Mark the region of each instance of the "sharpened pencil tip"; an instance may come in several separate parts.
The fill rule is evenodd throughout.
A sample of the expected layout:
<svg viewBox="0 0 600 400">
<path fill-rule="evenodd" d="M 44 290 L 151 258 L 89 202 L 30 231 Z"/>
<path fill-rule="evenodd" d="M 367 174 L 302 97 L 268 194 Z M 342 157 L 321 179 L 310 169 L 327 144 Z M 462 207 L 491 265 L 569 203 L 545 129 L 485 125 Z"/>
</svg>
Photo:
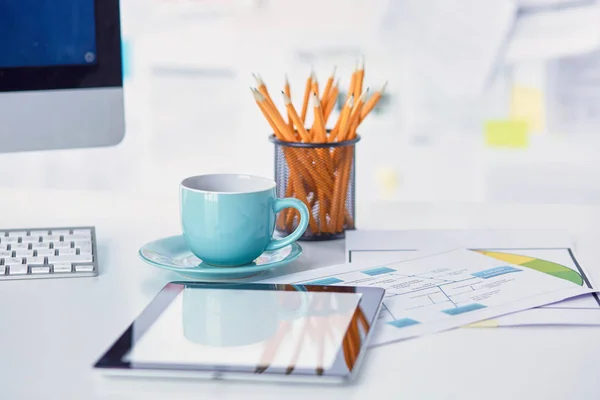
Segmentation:
<svg viewBox="0 0 600 400">
<path fill-rule="evenodd" d="M 358 100 L 360 102 L 364 102 L 366 98 L 368 91 L 368 87 L 361 95 Z"/>
<path fill-rule="evenodd" d="M 284 91 L 281 91 L 284 101 L 284 102 L 286 106 L 290 104 L 291 103 L 291 99 L 286 95 Z"/>
<path fill-rule="evenodd" d="M 333 77 L 334 77 L 337 71 L 337 65 L 335 65 L 333 69 L 333 71 L 331 75 Z"/>
<path fill-rule="evenodd" d="M 253 76 L 256 81 L 258 86 L 264 85 L 264 82 L 259 74 L 252 73 Z"/>
<path fill-rule="evenodd" d="M 315 107 L 320 107 L 320 101 L 316 93 L 313 92 L 312 95 L 312 100 L 314 104 Z"/>
<path fill-rule="evenodd" d="M 388 81 L 384 81 L 386 82 L 382 85 L 382 87 L 379 92 L 382 94 L 385 90 L 388 84 Z"/>
<path fill-rule="evenodd" d="M 359 69 L 364 70 L 365 68 L 365 56 L 363 55 L 361 55 L 361 68 Z"/>
</svg>

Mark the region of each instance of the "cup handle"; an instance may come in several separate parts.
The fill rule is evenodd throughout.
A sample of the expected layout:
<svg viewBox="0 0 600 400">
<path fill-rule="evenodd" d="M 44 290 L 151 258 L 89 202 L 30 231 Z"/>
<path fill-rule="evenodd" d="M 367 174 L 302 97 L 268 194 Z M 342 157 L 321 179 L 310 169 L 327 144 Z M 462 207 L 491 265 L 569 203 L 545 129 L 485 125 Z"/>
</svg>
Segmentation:
<svg viewBox="0 0 600 400">
<path fill-rule="evenodd" d="M 275 214 L 286 208 L 295 208 L 300 214 L 300 218 L 298 226 L 291 234 L 281 239 L 272 239 L 266 249 L 268 251 L 280 249 L 298 240 L 304 233 L 308 227 L 309 217 L 309 211 L 305 204 L 300 200 L 292 198 L 285 198 L 281 199 L 277 198 L 274 207 Z"/>
</svg>

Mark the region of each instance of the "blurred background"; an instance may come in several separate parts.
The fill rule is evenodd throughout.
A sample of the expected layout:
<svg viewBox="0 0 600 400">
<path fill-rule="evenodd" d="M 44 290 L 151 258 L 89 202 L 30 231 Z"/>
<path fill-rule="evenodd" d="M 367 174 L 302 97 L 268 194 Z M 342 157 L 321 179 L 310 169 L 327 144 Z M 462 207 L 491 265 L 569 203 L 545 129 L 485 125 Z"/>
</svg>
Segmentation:
<svg viewBox="0 0 600 400">
<path fill-rule="evenodd" d="M 347 87 L 357 61 L 364 57 L 366 64 L 365 85 L 376 91 L 387 80 L 386 95 L 360 128 L 362 139 L 357 148 L 357 201 L 419 201 L 549 203 L 587 204 L 600 202 L 600 167 L 596 153 L 600 143 L 600 3 L 590 0 L 121 0 L 124 80 L 127 130 L 123 143 L 111 148 L 1 154 L 0 186 L 157 193 L 174 192 L 184 176 L 213 172 L 238 172 L 273 176 L 273 147 L 268 140 L 269 128 L 251 96 L 249 86 L 255 84 L 252 73 L 260 73 L 277 103 L 287 73 L 294 103 L 300 104 L 306 79 L 313 67 L 322 86 L 336 65 L 341 87 Z"/>
</svg>

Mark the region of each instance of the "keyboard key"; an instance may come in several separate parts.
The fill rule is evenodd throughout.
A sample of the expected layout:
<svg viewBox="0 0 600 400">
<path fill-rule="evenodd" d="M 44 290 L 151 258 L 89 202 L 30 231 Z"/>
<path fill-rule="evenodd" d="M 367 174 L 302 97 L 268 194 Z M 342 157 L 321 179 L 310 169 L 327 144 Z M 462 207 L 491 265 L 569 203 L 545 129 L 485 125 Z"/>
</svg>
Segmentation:
<svg viewBox="0 0 600 400">
<path fill-rule="evenodd" d="M 11 246 L 11 250 L 12 250 L 29 249 L 29 244 L 27 243 L 12 243 Z"/>
<path fill-rule="evenodd" d="M 38 236 L 23 236 L 25 237 L 21 237 L 21 242 L 24 243 L 36 243 L 40 241 L 40 237 Z"/>
<path fill-rule="evenodd" d="M 4 258 L 4 264 L 7 265 L 23 264 L 23 259 L 19 257 L 10 257 L 8 258 Z"/>
<path fill-rule="evenodd" d="M 33 230 L 35 231 L 30 231 L 30 235 L 33 236 L 46 236 L 50 233 L 49 232 L 48 230 Z"/>
<path fill-rule="evenodd" d="M 53 264 L 56 263 L 70 263 L 81 262 L 79 263 L 93 262 L 93 256 L 89 255 L 68 255 L 62 256 L 59 255 L 55 256 L 48 256 L 48 262 Z"/>
<path fill-rule="evenodd" d="M 46 274 L 50 273 L 50 266 L 45 265 L 43 266 L 31 266 L 31 274 Z"/>
<path fill-rule="evenodd" d="M 11 237 L 20 237 L 28 235 L 26 231 L 10 231 L 12 232 L 8 232 L 8 236 Z"/>
<path fill-rule="evenodd" d="M 86 235 L 76 234 L 72 234 L 74 235 L 65 236 L 64 239 L 67 240 L 75 241 L 76 240 L 85 240 L 90 241 L 91 239 L 91 237 Z"/>
<path fill-rule="evenodd" d="M 36 253 L 38 257 L 39 256 L 54 256 L 55 254 L 55 250 L 53 249 L 37 249 Z"/>
<path fill-rule="evenodd" d="M 79 247 L 88 245 L 91 246 L 92 244 L 90 240 L 88 239 L 84 240 L 75 240 L 73 241 L 74 247 Z"/>
<path fill-rule="evenodd" d="M 58 229 L 60 230 L 53 230 L 51 231 L 51 235 L 56 235 L 61 236 L 70 235 L 70 230 L 64 230 Z"/>
<path fill-rule="evenodd" d="M 36 264 L 34 265 L 41 264 L 45 264 L 45 257 L 41 256 L 37 256 L 39 257 L 28 257 L 25 261 L 27 262 L 25 263 L 29 265 Z"/>
<path fill-rule="evenodd" d="M 47 249 L 50 247 L 50 243 L 44 242 L 39 242 L 37 243 L 32 243 L 32 249 Z"/>
<path fill-rule="evenodd" d="M 77 253 L 75 248 L 59 248 L 58 251 L 58 255 L 76 255 Z"/>
<path fill-rule="evenodd" d="M 28 269 L 27 265 L 10 265 L 9 268 L 9 274 L 12 275 L 23 275 L 27 274 L 28 270 Z"/>
<path fill-rule="evenodd" d="M 6 251 L 7 249 L 8 251 L 9 245 L 7 244 L 0 243 L 0 250 Z"/>
<path fill-rule="evenodd" d="M 0 249 L 0 258 L 12 257 L 12 251 L 9 251 Z"/>
<path fill-rule="evenodd" d="M 81 264 L 83 265 L 76 264 L 75 267 L 75 271 L 78 272 L 91 272 L 95 269 L 94 268 L 93 264 Z"/>
<path fill-rule="evenodd" d="M 55 263 L 53 267 L 54 272 L 57 273 L 61 273 L 70 272 L 72 271 L 72 267 L 71 263 Z"/>
<path fill-rule="evenodd" d="M 42 238 L 44 242 L 56 242 L 60 241 L 61 237 L 60 235 L 49 235 L 42 237 Z"/>
<path fill-rule="evenodd" d="M 54 249 L 58 249 L 71 248 L 71 243 L 70 241 L 68 242 L 53 242 L 53 247 Z"/>
<path fill-rule="evenodd" d="M 18 249 L 14 251 L 14 257 L 32 257 L 34 256 L 34 252 L 33 250 L 23 249 Z"/>
<path fill-rule="evenodd" d="M 0 237 L 0 242 L 3 243 L 7 244 L 16 243 L 18 242 L 18 238 L 16 237 Z"/>
<path fill-rule="evenodd" d="M 82 235 L 91 238 L 91 230 L 89 229 L 74 229 L 73 232 L 74 235 Z"/>
<path fill-rule="evenodd" d="M 86 245 L 78 248 L 79 252 L 79 254 L 92 254 L 92 246 L 90 245 Z"/>
<path fill-rule="evenodd" d="M 0 265 L 0 275 L 5 275 L 6 271 L 6 266 L 2 265 Z"/>
</svg>

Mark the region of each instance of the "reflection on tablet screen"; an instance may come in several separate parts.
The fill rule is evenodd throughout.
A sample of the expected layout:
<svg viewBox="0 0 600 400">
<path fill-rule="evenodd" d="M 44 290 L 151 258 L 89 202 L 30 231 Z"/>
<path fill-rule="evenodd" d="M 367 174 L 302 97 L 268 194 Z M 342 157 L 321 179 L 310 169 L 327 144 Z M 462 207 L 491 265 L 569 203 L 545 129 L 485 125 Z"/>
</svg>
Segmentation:
<svg viewBox="0 0 600 400">
<path fill-rule="evenodd" d="M 186 287 L 170 304 L 160 316 L 139 339 L 124 360 L 133 363 L 205 364 L 214 365 L 289 368 L 327 369 L 331 367 L 342 344 L 343 339 L 362 294 L 349 292 L 345 293 L 292 291 L 229 290 L 223 289 L 202 290 Z"/>
</svg>

